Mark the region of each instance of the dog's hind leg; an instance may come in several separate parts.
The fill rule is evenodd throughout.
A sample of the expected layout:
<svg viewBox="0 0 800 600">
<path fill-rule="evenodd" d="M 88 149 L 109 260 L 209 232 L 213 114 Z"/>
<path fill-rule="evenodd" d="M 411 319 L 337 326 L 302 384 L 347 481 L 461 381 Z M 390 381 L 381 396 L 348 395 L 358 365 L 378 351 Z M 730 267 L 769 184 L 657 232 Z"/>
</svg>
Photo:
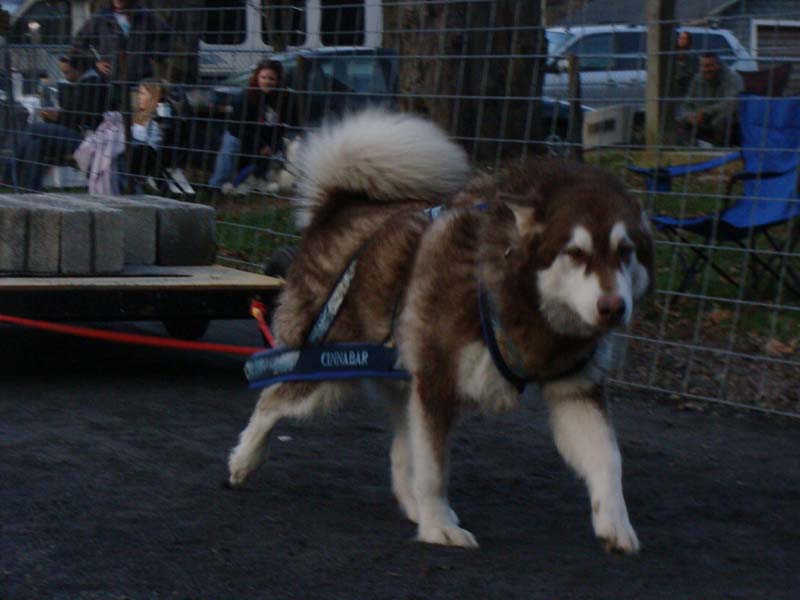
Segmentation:
<svg viewBox="0 0 800 600">
<path fill-rule="evenodd" d="M 418 540 L 425 542 L 474 548 L 478 546 L 473 534 L 459 526 L 457 517 L 450 507 L 447 497 L 447 486 L 449 459 L 449 435 L 456 416 L 453 405 L 446 407 L 441 387 L 427 386 L 417 378 L 413 383 L 408 412 L 408 422 L 413 474 L 414 490 L 418 514 Z M 423 395 L 419 390 L 425 390 Z"/>
<path fill-rule="evenodd" d="M 304 418 L 323 411 L 330 411 L 338 407 L 342 398 L 353 385 L 345 383 L 280 383 L 264 389 L 246 428 L 241 432 L 237 446 L 231 452 L 229 458 L 229 483 L 233 486 L 239 486 L 260 464 L 266 453 L 270 433 L 277 422 L 283 417 Z"/>
<path fill-rule="evenodd" d="M 557 382 L 544 386 L 543 395 L 549 403 L 554 440 L 563 458 L 587 484 L 591 502 L 593 527 L 597 537 L 604 541 L 606 549 L 634 553 L 639 550 L 639 542 L 630 521 L 623 494 L 621 475 L 621 458 L 615 435 L 607 415 L 600 388 L 569 382 Z"/>
</svg>

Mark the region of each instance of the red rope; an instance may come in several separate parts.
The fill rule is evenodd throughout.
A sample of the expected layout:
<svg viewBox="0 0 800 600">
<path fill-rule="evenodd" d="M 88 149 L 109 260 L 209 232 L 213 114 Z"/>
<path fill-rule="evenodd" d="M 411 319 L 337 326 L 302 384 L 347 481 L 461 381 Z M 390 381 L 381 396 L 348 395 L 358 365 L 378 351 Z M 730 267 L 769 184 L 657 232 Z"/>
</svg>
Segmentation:
<svg viewBox="0 0 800 600">
<path fill-rule="evenodd" d="M 276 344 L 273 336 L 265 320 L 266 308 L 264 304 L 257 300 L 252 300 L 250 310 L 252 316 L 256 319 L 258 326 L 270 348 L 274 348 Z"/>
<path fill-rule="evenodd" d="M 249 347 L 215 343 L 187 341 L 148 335 L 115 332 L 29 319 L 0 314 L 0 321 L 26 327 L 70 335 L 116 342 L 149 346 L 181 349 L 188 350 L 236 354 L 249 356 L 265 349 L 260 347 Z"/>
</svg>

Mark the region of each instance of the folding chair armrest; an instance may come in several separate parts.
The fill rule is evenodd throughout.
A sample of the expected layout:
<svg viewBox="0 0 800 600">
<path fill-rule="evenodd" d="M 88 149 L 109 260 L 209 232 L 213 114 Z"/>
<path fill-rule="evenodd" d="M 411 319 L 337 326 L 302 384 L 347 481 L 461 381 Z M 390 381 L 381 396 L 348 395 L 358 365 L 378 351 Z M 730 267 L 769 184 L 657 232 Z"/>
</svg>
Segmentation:
<svg viewBox="0 0 800 600">
<path fill-rule="evenodd" d="M 786 175 L 788 171 L 779 172 L 767 171 L 752 172 L 744 171 L 743 171 L 730 175 L 730 181 L 741 181 L 757 179 L 766 179 L 780 177 Z"/>
<path fill-rule="evenodd" d="M 744 181 L 748 181 L 756 179 L 767 179 L 779 177 L 786 175 L 788 171 L 779 172 L 769 171 L 759 171 L 755 172 L 749 171 L 741 171 L 731 175 L 728 179 L 726 188 L 725 207 L 728 207 L 730 197 L 734 186 L 737 182 Z"/>
<path fill-rule="evenodd" d="M 634 166 L 628 166 L 627 169 L 646 178 L 648 190 L 663 191 L 669 191 L 671 188 L 671 179 L 673 178 L 710 170 L 721 166 L 733 161 L 741 158 L 741 154 L 738 150 L 722 156 L 698 163 L 691 163 L 666 167 L 649 168 Z"/>
</svg>

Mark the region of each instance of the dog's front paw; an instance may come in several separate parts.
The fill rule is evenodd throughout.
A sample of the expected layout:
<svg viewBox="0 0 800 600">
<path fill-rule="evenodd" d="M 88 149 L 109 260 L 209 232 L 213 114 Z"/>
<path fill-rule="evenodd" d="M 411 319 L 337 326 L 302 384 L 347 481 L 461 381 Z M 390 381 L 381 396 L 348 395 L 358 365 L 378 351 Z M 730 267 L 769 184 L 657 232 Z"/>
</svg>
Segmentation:
<svg viewBox="0 0 800 600">
<path fill-rule="evenodd" d="M 418 540 L 422 542 L 444 545 L 468 548 L 478 548 L 478 544 L 474 536 L 468 531 L 455 525 L 438 525 L 420 526 L 418 534 Z"/>
<path fill-rule="evenodd" d="M 256 461 L 248 460 L 245 454 L 234 450 L 231 454 L 228 461 L 229 473 L 229 477 L 228 482 L 232 488 L 236 488 L 242 486 L 249 475 L 258 465 Z"/>
<path fill-rule="evenodd" d="M 603 543 L 606 551 L 617 551 L 632 555 L 639 551 L 640 545 L 636 534 L 630 522 L 625 506 L 613 506 L 601 507 L 594 508 L 592 517 L 595 534 Z"/>
</svg>

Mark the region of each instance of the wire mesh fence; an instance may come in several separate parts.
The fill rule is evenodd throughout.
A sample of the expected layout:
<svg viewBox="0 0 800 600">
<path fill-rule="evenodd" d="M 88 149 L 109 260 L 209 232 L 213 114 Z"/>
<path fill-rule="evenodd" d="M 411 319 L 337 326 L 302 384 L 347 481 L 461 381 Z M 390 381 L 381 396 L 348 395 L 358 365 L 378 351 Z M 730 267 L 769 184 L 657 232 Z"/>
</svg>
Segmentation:
<svg viewBox="0 0 800 600">
<path fill-rule="evenodd" d="M 2 2 L 9 15 L 0 58 L 0 119 L 3 191 L 150 193 L 213 205 L 218 211 L 219 262 L 256 271 L 277 249 L 296 242 L 291 206 L 294 178 L 292 161 L 304 133 L 355 109 L 374 104 L 427 114 L 466 148 L 478 172 L 493 174 L 507 158 L 544 153 L 568 155 L 617 173 L 647 207 L 658 235 L 656 289 L 631 330 L 621 334 L 627 358 L 612 375 L 613 383 L 673 396 L 686 406 L 724 403 L 800 416 L 800 268 L 797 179 L 800 144 L 800 1 L 585 2 L 319 0 L 191 0 L 183 2 Z M 106 162 L 102 177 L 82 153 L 98 129 L 109 128 L 108 113 L 122 115 L 124 146 Z M 102 142 L 95 134 L 95 151 L 104 153 Z"/>
</svg>

